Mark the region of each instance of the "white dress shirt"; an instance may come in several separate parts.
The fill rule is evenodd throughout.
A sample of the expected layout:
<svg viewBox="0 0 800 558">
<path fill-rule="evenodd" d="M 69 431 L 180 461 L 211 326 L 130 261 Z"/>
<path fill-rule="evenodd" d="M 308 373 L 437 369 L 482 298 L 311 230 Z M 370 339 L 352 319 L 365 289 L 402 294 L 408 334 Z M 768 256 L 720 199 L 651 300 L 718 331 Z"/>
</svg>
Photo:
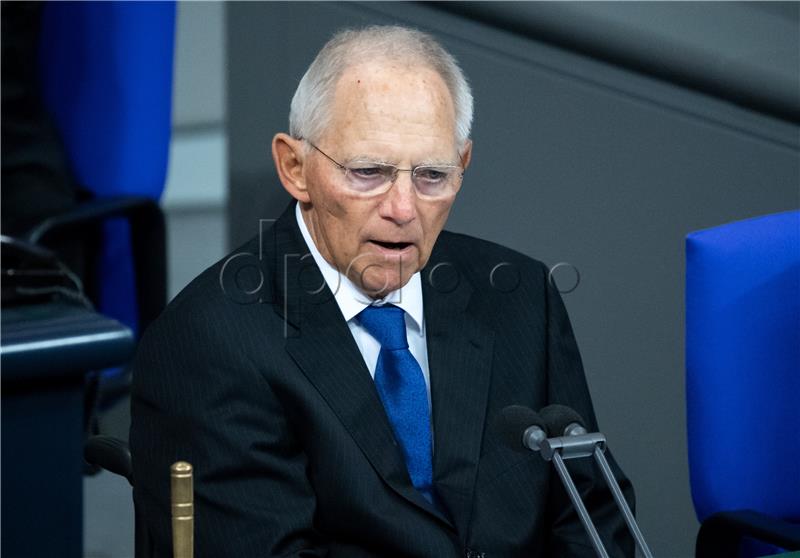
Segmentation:
<svg viewBox="0 0 800 558">
<path fill-rule="evenodd" d="M 421 367 L 425 379 L 428 396 L 429 408 L 431 403 L 430 384 L 420 272 L 415 273 L 406 285 L 378 300 L 373 299 L 361 292 L 349 278 L 342 274 L 323 258 L 315 244 L 305 223 L 298 202 L 295 213 L 297 222 L 304 239 L 327 285 L 333 294 L 341 312 L 362 355 L 369 371 L 374 379 L 378 356 L 381 348 L 379 343 L 359 322 L 356 317 L 363 309 L 370 305 L 380 306 L 384 304 L 391 303 L 405 311 L 406 333 L 410 351 Z"/>
</svg>

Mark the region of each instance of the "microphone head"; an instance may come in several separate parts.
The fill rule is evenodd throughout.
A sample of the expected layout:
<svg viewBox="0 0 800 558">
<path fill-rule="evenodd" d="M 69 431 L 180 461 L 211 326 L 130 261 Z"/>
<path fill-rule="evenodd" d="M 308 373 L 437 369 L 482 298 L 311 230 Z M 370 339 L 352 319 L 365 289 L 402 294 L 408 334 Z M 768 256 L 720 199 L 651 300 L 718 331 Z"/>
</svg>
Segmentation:
<svg viewBox="0 0 800 558">
<path fill-rule="evenodd" d="M 516 451 L 524 452 L 528 452 L 529 448 L 524 445 L 523 436 L 526 430 L 532 426 L 536 426 L 545 431 L 545 423 L 538 413 L 527 407 L 518 405 L 512 405 L 504 408 L 495 418 L 491 426 L 491 430 L 493 434 L 502 440 L 505 445 Z"/>
<path fill-rule="evenodd" d="M 547 431 L 550 437 L 558 437 L 565 436 L 567 427 L 573 424 L 577 424 L 584 428 L 585 434 L 585 423 L 579 413 L 570 407 L 558 404 L 553 404 L 541 409 L 540 413 L 541 417 L 547 426 Z"/>
</svg>

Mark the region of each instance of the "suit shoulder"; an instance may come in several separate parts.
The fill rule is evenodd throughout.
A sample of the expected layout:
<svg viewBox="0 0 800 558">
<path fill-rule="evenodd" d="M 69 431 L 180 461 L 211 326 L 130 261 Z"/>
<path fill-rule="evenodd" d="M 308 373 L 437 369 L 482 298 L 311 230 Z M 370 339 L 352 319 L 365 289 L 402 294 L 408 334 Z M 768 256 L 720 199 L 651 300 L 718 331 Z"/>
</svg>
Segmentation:
<svg viewBox="0 0 800 558">
<path fill-rule="evenodd" d="M 451 261 L 461 268 L 486 270 L 507 266 L 521 267 L 528 274 L 538 275 L 547 273 L 547 267 L 543 262 L 500 244 L 475 237 L 466 234 L 443 231 L 437 244 L 437 261 Z"/>
<path fill-rule="evenodd" d="M 253 296 L 247 293 L 262 293 L 267 291 L 269 277 L 263 260 L 258 253 L 258 238 L 254 237 L 207 268 L 193 279 L 170 301 L 161 315 L 152 325 L 157 327 L 176 322 L 185 324 L 193 321 L 209 319 L 223 320 L 235 310 L 251 301 L 246 299 Z"/>
<path fill-rule="evenodd" d="M 459 278 L 467 281 L 476 293 L 481 293 L 480 298 L 490 305 L 520 304 L 533 301 L 542 305 L 548 289 L 549 270 L 542 262 L 517 251 L 493 242 L 458 233 L 442 232 L 426 269 L 424 279 L 430 282 L 448 284 L 455 281 Z"/>
</svg>

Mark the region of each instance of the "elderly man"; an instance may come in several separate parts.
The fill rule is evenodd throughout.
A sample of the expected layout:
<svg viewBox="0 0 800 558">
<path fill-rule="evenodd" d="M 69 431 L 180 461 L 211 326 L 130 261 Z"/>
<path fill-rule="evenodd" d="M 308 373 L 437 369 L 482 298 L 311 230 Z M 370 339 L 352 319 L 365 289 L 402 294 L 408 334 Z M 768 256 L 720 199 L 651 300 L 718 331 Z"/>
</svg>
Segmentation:
<svg viewBox="0 0 800 558">
<path fill-rule="evenodd" d="M 442 230 L 471 159 L 472 96 L 456 61 L 431 36 L 402 27 L 372 27 L 337 34 L 321 51 L 300 82 L 291 105 L 290 134 L 276 134 L 271 150 L 283 188 L 296 200 L 271 227 L 193 281 L 146 332 L 136 363 L 131 433 L 137 504 L 143 508 L 158 552 L 169 554 L 168 466 L 177 459 L 189 460 L 195 467 L 196 551 L 197 556 L 427 556 L 593 556 L 591 545 L 551 467 L 536 454 L 513 452 L 486 425 L 505 407 L 516 403 L 538 409 L 553 402 L 573 406 L 596 428 L 581 361 L 564 308 L 542 264 L 497 245 Z M 632 556 L 632 544 L 599 475 L 585 462 L 570 467 L 611 556 Z"/>
</svg>

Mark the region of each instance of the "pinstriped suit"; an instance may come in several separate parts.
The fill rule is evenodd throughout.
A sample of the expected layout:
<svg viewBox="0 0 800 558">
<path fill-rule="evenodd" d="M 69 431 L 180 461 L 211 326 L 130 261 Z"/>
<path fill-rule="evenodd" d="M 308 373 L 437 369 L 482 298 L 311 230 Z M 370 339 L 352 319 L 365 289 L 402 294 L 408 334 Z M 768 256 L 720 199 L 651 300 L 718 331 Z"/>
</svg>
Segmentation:
<svg viewBox="0 0 800 558">
<path fill-rule="evenodd" d="M 442 232 L 422 276 L 431 380 L 435 487 L 445 512 L 437 511 L 413 488 L 370 374 L 335 301 L 307 252 L 290 207 L 270 230 L 196 278 L 147 331 L 139 349 L 134 376 L 131 434 L 137 505 L 143 506 L 160 553 L 170 555 L 168 466 L 181 458 L 195 466 L 196 556 L 418 556 L 445 557 L 484 553 L 487 558 L 506 556 L 594 556 L 593 551 L 554 472 L 538 455 L 512 452 L 487 432 L 486 424 L 506 405 L 521 404 L 537 409 L 556 401 L 573 407 L 596 426 L 578 352 L 561 299 L 549 285 L 543 264 L 496 245 L 461 235 Z M 569 465 L 611 556 L 633 556 L 633 547 L 602 480 L 589 462 Z M 631 485 L 616 469 L 630 500 Z"/>
</svg>

